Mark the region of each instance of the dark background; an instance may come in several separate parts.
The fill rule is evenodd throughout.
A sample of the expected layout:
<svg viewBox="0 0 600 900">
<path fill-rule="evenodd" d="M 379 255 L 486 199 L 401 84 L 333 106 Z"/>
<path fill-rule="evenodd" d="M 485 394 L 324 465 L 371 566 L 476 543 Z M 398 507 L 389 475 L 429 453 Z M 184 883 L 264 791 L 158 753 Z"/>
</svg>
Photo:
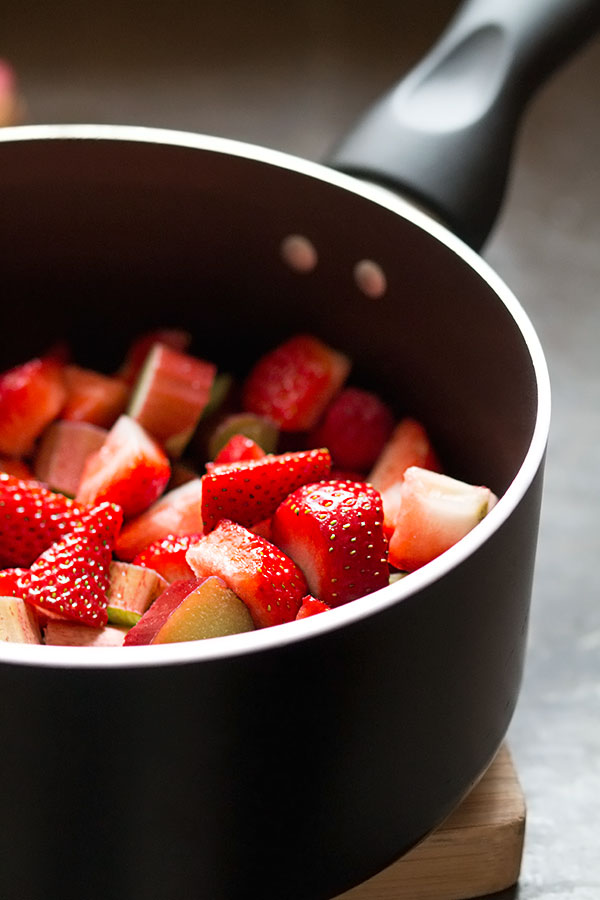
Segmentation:
<svg viewBox="0 0 600 900">
<path fill-rule="evenodd" d="M 597 39 L 557 74 L 532 102 L 518 141 L 506 206 L 484 254 L 524 302 L 545 346 L 553 382 L 554 406 L 526 679 L 509 739 L 528 801 L 527 841 L 520 887 L 503 895 L 526 900 L 598 900 L 600 893 L 600 371 L 597 348 L 600 327 L 600 44 Z M 16 66 L 27 101 L 29 122 L 98 122 L 162 126 L 225 135 L 320 159 L 370 101 L 408 69 L 426 49 L 458 4 L 449 0 L 407 0 L 403 2 L 324 0 L 172 3 L 54 2 L 45 6 L 0 0 L 0 53 Z"/>
</svg>

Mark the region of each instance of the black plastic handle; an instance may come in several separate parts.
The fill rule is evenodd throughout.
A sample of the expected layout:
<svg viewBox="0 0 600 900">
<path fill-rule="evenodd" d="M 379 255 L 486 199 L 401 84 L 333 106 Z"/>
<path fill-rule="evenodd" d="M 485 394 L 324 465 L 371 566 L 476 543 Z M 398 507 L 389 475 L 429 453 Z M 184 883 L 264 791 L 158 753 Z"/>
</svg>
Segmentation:
<svg viewBox="0 0 600 900">
<path fill-rule="evenodd" d="M 600 28 L 600 0 L 470 0 L 464 3 L 440 39 L 424 60 L 370 110 L 333 153 L 328 165 L 379 183 L 413 196 L 477 250 L 484 244 L 502 204 L 514 138 L 520 115 L 534 91 L 555 69 Z"/>
</svg>

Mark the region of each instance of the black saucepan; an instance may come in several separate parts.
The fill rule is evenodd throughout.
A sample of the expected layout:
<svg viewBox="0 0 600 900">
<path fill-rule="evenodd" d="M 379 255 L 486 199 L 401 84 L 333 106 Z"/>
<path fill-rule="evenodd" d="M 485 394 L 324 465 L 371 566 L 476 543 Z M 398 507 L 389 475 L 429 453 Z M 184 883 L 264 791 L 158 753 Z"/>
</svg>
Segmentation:
<svg viewBox="0 0 600 900">
<path fill-rule="evenodd" d="M 154 325 L 182 325 L 193 330 L 196 352 L 242 373 L 259 354 L 292 332 L 312 331 L 353 357 L 355 382 L 381 391 L 401 413 L 414 413 L 427 424 L 450 473 L 494 488 L 501 501 L 474 531 L 442 557 L 395 585 L 321 616 L 254 633 L 186 644 L 89 650 L 4 644 L 0 648 L 2 790 L 0 794 L 0 897 L 4 900 L 230 900 L 259 897 L 310 900 L 331 897 L 385 867 L 438 825 L 484 771 L 504 737 L 518 696 L 526 637 L 549 409 L 548 373 L 536 335 L 515 297 L 474 251 L 452 233 L 390 192 L 333 170 L 275 152 L 210 137 L 137 128 L 38 126 L 0 133 L 1 365 L 6 369 L 66 335 L 92 365 L 114 368 L 132 335 Z M 431 55 L 335 153 L 334 166 L 411 189 L 474 245 L 482 243 L 497 209 L 512 130 L 524 98 L 544 75 L 598 25 L 598 3 L 588 0 L 469 2 Z M 290 235 L 308 239 L 318 258 L 315 267 L 297 267 Z"/>
</svg>

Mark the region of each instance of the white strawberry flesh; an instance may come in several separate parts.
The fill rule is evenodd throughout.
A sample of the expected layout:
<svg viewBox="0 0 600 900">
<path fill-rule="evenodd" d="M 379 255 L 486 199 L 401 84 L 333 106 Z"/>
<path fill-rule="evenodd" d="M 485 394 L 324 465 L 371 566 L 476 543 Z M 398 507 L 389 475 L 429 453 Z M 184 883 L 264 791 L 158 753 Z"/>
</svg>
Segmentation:
<svg viewBox="0 0 600 900">
<path fill-rule="evenodd" d="M 484 517 L 497 500 L 496 496 L 486 487 L 472 485 L 413 465 L 405 471 L 394 530 L 390 542 L 389 555 L 390 563 L 398 569 L 412 571 L 428 563 L 455 544 L 475 527 Z"/>
</svg>

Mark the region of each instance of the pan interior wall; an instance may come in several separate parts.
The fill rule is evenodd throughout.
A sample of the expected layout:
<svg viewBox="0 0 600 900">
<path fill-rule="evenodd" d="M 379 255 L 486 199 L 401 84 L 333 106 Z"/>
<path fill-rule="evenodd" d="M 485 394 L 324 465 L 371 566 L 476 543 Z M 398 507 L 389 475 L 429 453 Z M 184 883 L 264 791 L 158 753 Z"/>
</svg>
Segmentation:
<svg viewBox="0 0 600 900">
<path fill-rule="evenodd" d="M 258 355 L 292 332 L 311 331 L 349 354 L 354 361 L 353 382 L 382 391 L 398 413 L 419 416 L 430 429 L 450 472 L 502 492 L 514 477 L 529 446 L 537 409 L 536 379 L 525 342 L 514 321 L 490 287 L 460 258 L 406 220 L 366 199 L 306 175 L 246 159 L 185 148 L 123 142 L 54 141 L 0 146 L 0 245 L 4 264 L 0 364 L 3 369 L 41 351 L 57 339 L 68 338 L 79 363 L 114 370 L 132 336 L 154 326 L 184 326 L 194 333 L 194 351 L 232 372 L 243 373 Z M 298 274 L 281 259 L 281 241 L 292 233 L 310 238 L 319 259 L 313 271 Z M 387 292 L 379 299 L 368 298 L 357 286 L 353 273 L 357 261 L 374 259 L 386 274 Z"/>
</svg>

